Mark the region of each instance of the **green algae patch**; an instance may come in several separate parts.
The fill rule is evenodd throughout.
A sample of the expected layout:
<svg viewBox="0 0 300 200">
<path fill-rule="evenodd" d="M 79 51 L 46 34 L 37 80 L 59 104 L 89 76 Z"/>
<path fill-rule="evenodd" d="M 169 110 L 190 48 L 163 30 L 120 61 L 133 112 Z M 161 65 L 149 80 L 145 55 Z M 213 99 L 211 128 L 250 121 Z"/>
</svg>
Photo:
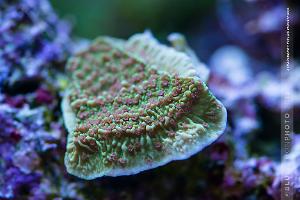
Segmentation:
<svg viewBox="0 0 300 200">
<path fill-rule="evenodd" d="M 67 149 L 65 156 L 65 164 L 68 172 L 83 179 L 92 179 L 103 176 L 117 176 L 134 174 L 163 165 L 173 160 L 185 159 L 198 152 L 218 138 L 224 131 L 226 124 L 226 111 L 224 107 L 209 91 L 207 87 L 201 80 L 194 64 L 188 56 L 173 49 L 159 44 L 150 38 L 146 38 L 141 34 L 131 38 L 127 41 L 120 40 L 107 37 L 100 37 L 91 44 L 88 49 L 78 54 L 69 60 L 67 66 L 67 72 L 71 80 L 62 102 L 62 108 L 65 125 L 68 131 Z"/>
</svg>

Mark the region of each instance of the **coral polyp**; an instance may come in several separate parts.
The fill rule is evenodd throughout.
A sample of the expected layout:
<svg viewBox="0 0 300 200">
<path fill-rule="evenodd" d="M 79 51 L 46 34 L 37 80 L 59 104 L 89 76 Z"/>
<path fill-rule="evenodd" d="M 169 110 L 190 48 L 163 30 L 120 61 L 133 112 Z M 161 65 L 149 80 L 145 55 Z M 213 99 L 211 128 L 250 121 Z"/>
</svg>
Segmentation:
<svg viewBox="0 0 300 200">
<path fill-rule="evenodd" d="M 88 49 L 70 59 L 67 66 L 67 70 L 71 81 L 62 103 L 65 124 L 69 132 L 65 163 L 68 172 L 84 179 L 91 179 L 103 176 L 116 176 L 133 174 L 165 164 L 173 160 L 185 159 L 201 150 L 219 137 L 222 133 L 226 124 L 226 111 L 223 105 L 209 92 L 207 87 L 197 75 L 197 71 L 187 55 L 153 42 L 150 37 L 147 41 L 139 39 L 139 35 L 126 41 L 105 37 L 100 37 L 93 42 Z"/>
</svg>

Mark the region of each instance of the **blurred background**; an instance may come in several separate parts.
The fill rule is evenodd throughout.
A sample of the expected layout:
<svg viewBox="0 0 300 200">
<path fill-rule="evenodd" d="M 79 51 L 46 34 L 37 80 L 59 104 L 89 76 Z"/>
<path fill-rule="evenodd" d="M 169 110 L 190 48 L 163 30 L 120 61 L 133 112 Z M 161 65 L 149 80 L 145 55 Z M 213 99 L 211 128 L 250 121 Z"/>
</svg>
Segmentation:
<svg viewBox="0 0 300 200">
<path fill-rule="evenodd" d="M 300 177 L 300 89 L 299 38 L 291 37 L 293 73 L 282 76 L 280 71 L 285 53 L 282 49 L 285 39 L 287 7 L 291 9 L 290 22 L 293 31 L 292 36 L 299 35 L 299 4 L 295 1 L 271 0 L 114 0 L 107 1 L 91 0 L 40 0 L 22 0 L 0 1 L 0 187 L 0 199 L 165 199 L 241 199 L 245 200 L 264 199 L 280 199 L 280 194 L 282 167 L 295 177 Z M 90 181 L 85 181 L 66 173 L 63 161 L 67 134 L 63 124 L 60 102 L 67 83 L 64 71 L 65 62 L 78 48 L 100 35 L 107 35 L 126 39 L 136 33 L 150 30 L 156 38 L 163 43 L 169 45 L 168 34 L 175 32 L 183 33 L 188 43 L 202 62 L 211 70 L 207 84 L 211 91 L 226 106 L 228 113 L 227 129 L 221 138 L 205 149 L 187 160 L 172 162 L 164 166 L 132 176 L 112 178 L 106 177 Z M 281 111 L 294 111 L 294 126 L 293 147 L 288 161 L 280 162 L 281 134 Z M 292 194 L 295 199 L 300 199 L 300 179 L 294 182 Z M 283 91 L 288 91 L 292 100 L 287 105 L 282 105 Z"/>
<path fill-rule="evenodd" d="M 279 45 L 280 29 L 285 21 L 285 4 L 289 4 L 293 8 L 298 8 L 297 1 L 271 0 L 205 0 L 201 1 L 193 0 L 166 0 L 162 1 L 156 0 L 129 0 L 123 1 L 119 0 L 103 1 L 91 0 L 87 1 L 81 0 L 74 2 L 70 0 L 61 1 L 57 0 L 49 0 L 60 17 L 67 19 L 73 24 L 73 34 L 77 36 L 92 39 L 100 35 L 109 35 L 115 37 L 127 38 L 135 33 L 143 32 L 144 30 L 149 29 L 153 32 L 156 37 L 165 42 L 166 36 L 173 32 L 180 32 L 187 36 L 189 43 L 203 59 L 207 59 L 215 49 L 225 44 L 236 44 L 255 54 L 255 45 L 261 45 L 259 52 L 256 53 L 259 58 L 277 61 L 277 67 L 281 56 L 278 53 Z M 296 37 L 293 44 L 298 45 L 298 41 Z M 298 32 L 295 26 L 295 36 Z"/>
</svg>

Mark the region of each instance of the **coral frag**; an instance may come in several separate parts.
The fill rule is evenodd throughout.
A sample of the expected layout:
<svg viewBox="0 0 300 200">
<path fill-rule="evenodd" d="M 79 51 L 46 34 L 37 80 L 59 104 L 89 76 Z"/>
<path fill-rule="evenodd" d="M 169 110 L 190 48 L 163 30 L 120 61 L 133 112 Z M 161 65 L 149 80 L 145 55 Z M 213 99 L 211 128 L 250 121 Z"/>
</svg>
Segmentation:
<svg viewBox="0 0 300 200">
<path fill-rule="evenodd" d="M 185 54 L 177 52 L 170 48 L 161 49 L 159 45 L 144 42 L 134 37 L 128 43 L 110 38 L 98 38 L 87 50 L 80 53 L 69 61 L 67 68 L 71 79 L 71 84 L 62 103 L 65 123 L 69 132 L 67 151 L 65 158 L 65 163 L 69 172 L 82 178 L 90 179 L 105 175 L 112 176 L 133 174 L 162 165 L 173 160 L 183 159 L 187 158 L 212 142 L 224 131 L 226 120 L 226 112 L 223 106 L 208 90 L 204 83 L 197 77 L 192 65 L 187 62 L 188 58 Z M 139 55 L 142 48 L 146 51 L 147 59 Z"/>
</svg>

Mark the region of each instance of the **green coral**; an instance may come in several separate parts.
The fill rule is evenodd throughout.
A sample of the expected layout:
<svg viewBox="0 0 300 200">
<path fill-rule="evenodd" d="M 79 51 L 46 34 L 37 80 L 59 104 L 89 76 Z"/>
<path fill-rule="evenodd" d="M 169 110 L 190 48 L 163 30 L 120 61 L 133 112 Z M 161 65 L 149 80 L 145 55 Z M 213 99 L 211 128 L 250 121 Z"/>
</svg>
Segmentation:
<svg viewBox="0 0 300 200">
<path fill-rule="evenodd" d="M 133 174 L 165 164 L 173 160 L 185 159 L 199 151 L 217 139 L 223 132 L 226 122 L 226 111 L 222 104 L 209 92 L 207 86 L 201 81 L 193 64 L 188 56 L 173 49 L 159 44 L 148 35 L 139 34 L 126 41 L 105 37 L 97 38 L 87 50 L 80 53 L 69 60 L 67 67 L 71 82 L 62 103 L 65 124 L 69 132 L 65 162 L 68 172 L 84 179 L 91 179 L 103 176 L 116 176 Z"/>
<path fill-rule="evenodd" d="M 191 59 L 192 60 L 195 67 L 198 71 L 199 76 L 200 78 L 203 82 L 207 82 L 207 81 L 209 77 L 209 70 L 204 63 L 200 62 L 200 61 L 193 50 L 189 47 L 185 38 L 184 35 L 183 35 L 179 33 L 172 33 L 168 36 L 168 40 L 174 48 L 178 51 L 186 53 Z"/>
</svg>

